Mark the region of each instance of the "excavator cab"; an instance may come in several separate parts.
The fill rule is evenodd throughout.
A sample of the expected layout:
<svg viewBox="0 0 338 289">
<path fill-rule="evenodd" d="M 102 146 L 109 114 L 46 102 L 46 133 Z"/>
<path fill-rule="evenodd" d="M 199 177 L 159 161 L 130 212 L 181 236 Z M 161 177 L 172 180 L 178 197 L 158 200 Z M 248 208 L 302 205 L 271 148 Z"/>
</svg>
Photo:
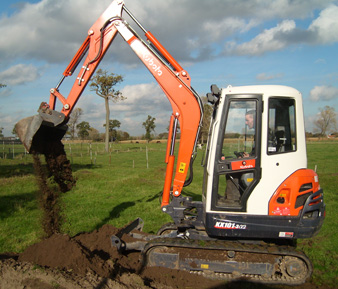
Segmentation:
<svg viewBox="0 0 338 289">
<path fill-rule="evenodd" d="M 322 200 L 322 192 L 318 183 L 318 176 L 311 170 L 307 170 L 307 160 L 301 94 L 293 88 L 281 86 L 259 86 L 233 87 L 229 86 L 218 93 L 218 97 L 209 97 L 214 106 L 214 111 L 210 128 L 210 136 L 205 161 L 205 173 L 203 191 L 206 217 L 205 222 L 205 227 L 209 235 L 221 237 L 266 238 L 276 239 L 283 238 L 301 238 L 313 236 L 321 227 L 324 217 L 325 207 Z"/>
</svg>

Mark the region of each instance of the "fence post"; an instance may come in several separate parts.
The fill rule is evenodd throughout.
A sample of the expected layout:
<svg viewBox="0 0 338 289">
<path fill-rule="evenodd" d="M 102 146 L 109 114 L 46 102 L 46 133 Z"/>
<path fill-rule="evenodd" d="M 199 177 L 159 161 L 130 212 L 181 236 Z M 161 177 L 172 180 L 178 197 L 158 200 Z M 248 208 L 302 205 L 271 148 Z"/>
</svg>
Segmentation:
<svg viewBox="0 0 338 289">
<path fill-rule="evenodd" d="M 149 168 L 148 159 L 148 149 L 146 145 L 146 164 L 147 170 Z"/>
<path fill-rule="evenodd" d="M 110 146 L 109 153 L 109 165 L 111 165 L 111 160 L 112 152 L 111 143 L 108 145 Z"/>
<path fill-rule="evenodd" d="M 71 145 L 69 142 L 69 147 L 71 162 L 72 165 L 73 163 L 72 150 Z"/>
<path fill-rule="evenodd" d="M 92 146 L 90 142 L 89 149 L 90 151 L 89 152 L 90 154 L 91 164 L 93 164 L 92 153 Z"/>
</svg>

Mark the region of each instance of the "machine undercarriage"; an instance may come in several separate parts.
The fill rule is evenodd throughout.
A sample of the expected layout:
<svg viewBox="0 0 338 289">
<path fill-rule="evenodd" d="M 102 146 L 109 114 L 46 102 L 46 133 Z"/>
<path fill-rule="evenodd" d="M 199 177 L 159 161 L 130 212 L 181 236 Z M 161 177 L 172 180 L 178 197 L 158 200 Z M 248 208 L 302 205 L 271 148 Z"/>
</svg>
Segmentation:
<svg viewBox="0 0 338 289">
<path fill-rule="evenodd" d="M 211 238 L 203 231 L 192 228 L 179 228 L 173 223 L 166 224 L 159 230 L 157 235 L 149 235 L 141 232 L 144 222 L 140 219 L 136 219 L 117 234 L 111 238 L 112 244 L 122 253 L 126 254 L 130 251 L 141 251 L 143 266 L 162 267 L 187 271 L 193 274 L 201 275 L 207 278 L 230 281 L 235 280 L 243 280 L 268 284 L 283 284 L 296 285 L 304 283 L 312 274 L 312 264 L 305 254 L 295 249 L 291 242 L 282 245 L 277 243 L 258 240 L 228 240 Z"/>
</svg>

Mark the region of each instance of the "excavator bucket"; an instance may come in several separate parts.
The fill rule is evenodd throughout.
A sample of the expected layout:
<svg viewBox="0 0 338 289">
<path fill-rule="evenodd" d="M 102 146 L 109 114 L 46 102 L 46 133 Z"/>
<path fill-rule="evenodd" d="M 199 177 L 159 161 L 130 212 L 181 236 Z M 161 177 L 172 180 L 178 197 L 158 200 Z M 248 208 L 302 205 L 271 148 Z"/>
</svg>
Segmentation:
<svg viewBox="0 0 338 289">
<path fill-rule="evenodd" d="M 65 118 L 64 114 L 48 109 L 41 109 L 40 105 L 39 114 L 34 116 L 28 117 L 21 120 L 14 126 L 18 136 L 26 149 L 30 153 L 34 152 L 44 154 L 50 143 L 59 140 L 60 142 L 67 130 L 67 127 L 64 122 Z"/>
</svg>

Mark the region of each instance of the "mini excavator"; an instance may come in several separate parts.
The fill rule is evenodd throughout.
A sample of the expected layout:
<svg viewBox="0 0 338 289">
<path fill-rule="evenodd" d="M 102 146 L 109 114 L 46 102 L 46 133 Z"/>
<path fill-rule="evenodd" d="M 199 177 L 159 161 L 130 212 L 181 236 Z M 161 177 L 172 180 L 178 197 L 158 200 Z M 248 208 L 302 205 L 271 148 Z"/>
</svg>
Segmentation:
<svg viewBox="0 0 338 289">
<path fill-rule="evenodd" d="M 220 88 L 211 84 L 211 92 L 206 96 L 213 109 L 205 153 L 203 158 L 204 176 L 201 201 L 195 201 L 190 197 L 184 197 L 181 190 L 192 182 L 192 165 L 195 158 L 199 132 L 202 124 L 203 108 L 200 96 L 191 86 L 191 77 L 152 34 L 146 30 L 127 8 L 123 0 L 114 0 L 88 31 L 86 39 L 64 72 L 58 84 L 50 90 L 49 103 L 43 102 L 40 106 L 37 115 L 23 119 L 16 126 L 16 131 L 28 152 L 42 152 L 51 140 L 61 141 L 66 131 L 70 114 L 117 33 L 122 37 L 152 74 L 170 101 L 173 112 L 171 116 L 165 161 L 167 165 L 160 209 L 172 217 L 173 222 L 163 226 L 156 235 L 141 234 L 143 223 L 141 218 L 133 221 L 112 238 L 112 244 L 121 251 L 140 250 L 145 266 L 159 266 L 186 271 L 211 278 L 230 280 L 242 278 L 267 284 L 301 284 L 312 274 L 312 265 L 307 256 L 296 248 L 296 239 L 313 237 L 321 228 L 325 215 L 325 207 L 322 190 L 315 172 L 307 168 L 307 162 L 302 97 L 298 90 L 284 86 L 245 86 Z M 68 96 L 64 97 L 60 92 L 60 87 L 64 79 L 71 76 L 81 62 L 82 66 Z M 125 12 L 146 36 L 141 37 L 121 15 Z M 178 124 L 181 133 L 178 151 L 175 157 L 175 143 Z M 56 99 L 62 103 L 61 111 L 55 111 Z M 128 242 L 123 239 L 124 234 L 129 234 Z"/>
</svg>

